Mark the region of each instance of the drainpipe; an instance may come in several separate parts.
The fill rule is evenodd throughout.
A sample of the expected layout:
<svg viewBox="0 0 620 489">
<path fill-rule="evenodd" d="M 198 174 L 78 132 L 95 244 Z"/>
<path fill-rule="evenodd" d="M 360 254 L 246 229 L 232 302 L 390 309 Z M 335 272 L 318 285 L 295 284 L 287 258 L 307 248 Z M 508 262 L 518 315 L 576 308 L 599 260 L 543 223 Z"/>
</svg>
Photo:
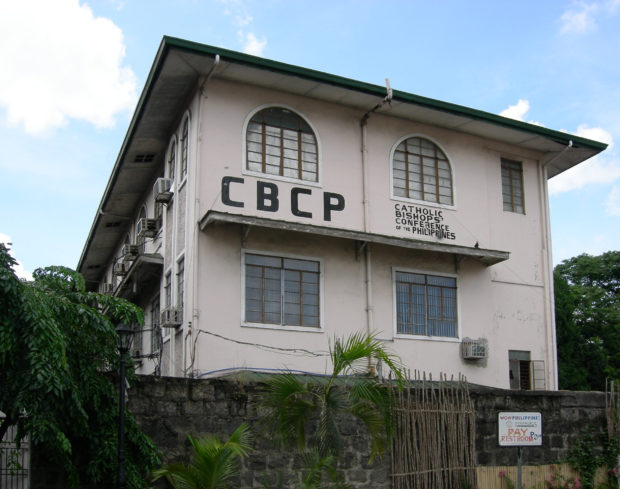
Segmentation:
<svg viewBox="0 0 620 489">
<path fill-rule="evenodd" d="M 385 105 L 390 103 L 392 99 L 392 90 L 390 86 L 389 79 L 385 78 L 387 94 L 385 98 L 363 116 L 360 122 L 361 132 L 361 152 L 362 174 L 362 190 L 363 220 L 363 232 L 369 232 L 370 228 L 369 203 L 368 194 L 368 160 L 367 137 L 367 124 L 370 114 L 374 112 Z M 363 243 L 364 256 L 365 278 L 366 302 L 366 331 L 369 336 L 374 329 L 373 320 L 372 284 L 371 252 L 369 242 Z M 369 368 L 371 366 L 369 357 Z"/>
<path fill-rule="evenodd" d="M 547 361 L 551 367 L 555 391 L 559 386 L 557 356 L 557 344 L 555 324 L 555 318 L 553 278 L 553 271 L 552 254 L 551 250 L 552 242 L 550 226 L 550 218 L 547 171 L 549 165 L 563 155 L 574 146 L 571 139 L 567 146 L 559 153 L 547 161 L 543 163 L 539 161 L 540 194 L 543 201 L 541 208 L 541 223 L 543 239 L 543 249 L 542 253 L 543 265 L 543 271 L 546 275 L 545 280 L 545 286 L 548 290 L 549 301 L 546 313 L 548 323 L 550 326 L 545 336 L 547 355 Z"/>
<path fill-rule="evenodd" d="M 184 339 L 184 368 L 185 376 L 192 375 L 187 369 L 192 366 L 195 359 L 195 352 L 191 350 L 192 346 L 192 329 L 199 330 L 199 310 L 195 307 L 198 303 L 198 280 L 199 274 L 198 269 L 200 253 L 199 248 L 199 237 L 198 222 L 196 218 L 200 210 L 200 202 L 198 194 L 201 167 L 200 160 L 200 148 L 202 139 L 201 116 L 203 101 L 203 97 L 207 98 L 205 92 L 205 88 L 208 82 L 214 74 L 220 62 L 220 55 L 216 54 L 212 66 L 199 87 L 198 94 L 198 106 L 196 120 L 196 133 L 195 156 L 194 162 L 195 166 L 193 186 L 194 212 L 192 218 L 195 223 L 192 227 L 193 237 L 193 250 L 192 257 L 194 262 L 191 267 L 193 273 L 192 296 L 192 319 Z M 191 364 L 188 367 L 188 356 Z M 186 339 L 189 338 L 189 347 Z"/>
</svg>

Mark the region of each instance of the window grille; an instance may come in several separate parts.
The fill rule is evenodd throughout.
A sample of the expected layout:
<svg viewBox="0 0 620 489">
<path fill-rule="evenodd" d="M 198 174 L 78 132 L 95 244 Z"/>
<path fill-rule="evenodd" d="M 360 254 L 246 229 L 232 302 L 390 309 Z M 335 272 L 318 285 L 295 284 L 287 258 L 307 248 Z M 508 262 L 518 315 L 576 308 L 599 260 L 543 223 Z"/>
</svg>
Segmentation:
<svg viewBox="0 0 620 489">
<path fill-rule="evenodd" d="M 250 254 L 245 254 L 245 320 L 250 323 L 269 324 L 288 326 L 304 326 L 316 328 L 320 327 L 320 263 L 315 261 Z"/>
<path fill-rule="evenodd" d="M 251 119 L 247 127 L 246 140 L 246 169 L 250 171 L 314 182 L 318 182 L 318 157 L 317 140 L 309 124 L 301 117 L 289 110 L 277 107 L 271 107 L 257 112 Z"/>
<path fill-rule="evenodd" d="M 453 205 L 453 186 L 451 168 L 448 158 L 440 148 L 433 142 L 420 137 L 412 137 L 401 142 L 395 150 L 392 163 L 393 190 L 394 196 L 448 205 Z"/>
<path fill-rule="evenodd" d="M 444 337 L 457 337 L 457 299 L 456 278 L 405 272 L 396 272 L 396 297 L 397 333 L 402 334 Z"/>
<path fill-rule="evenodd" d="M 521 162 L 502 159 L 501 164 L 502 189 L 503 205 L 503 209 L 507 211 L 524 214 L 523 177 L 522 164 Z"/>
</svg>

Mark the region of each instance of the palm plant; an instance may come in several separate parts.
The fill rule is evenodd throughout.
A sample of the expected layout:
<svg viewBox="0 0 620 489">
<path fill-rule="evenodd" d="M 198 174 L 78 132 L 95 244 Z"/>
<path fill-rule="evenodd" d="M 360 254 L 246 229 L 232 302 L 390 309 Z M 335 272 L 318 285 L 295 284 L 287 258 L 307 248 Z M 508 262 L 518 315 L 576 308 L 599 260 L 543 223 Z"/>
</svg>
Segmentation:
<svg viewBox="0 0 620 489">
<path fill-rule="evenodd" d="M 330 355 L 333 367 L 331 373 L 325 376 L 314 376 L 308 382 L 299 376 L 289 372 L 275 377 L 269 381 L 263 403 L 268 408 L 265 418 L 280 441 L 296 443 L 300 451 L 309 448 L 306 436 L 310 422 L 316 422 L 316 433 L 311 442 L 322 456 L 337 454 L 341 443 L 341 435 L 338 421 L 343 413 L 349 413 L 361 421 L 371 434 L 371 447 L 370 460 L 384 452 L 391 435 L 393 423 L 390 390 L 369 373 L 371 363 L 378 360 L 390 368 L 399 384 L 403 381 L 403 374 L 399 359 L 385 349 L 376 336 L 357 332 L 345 339 L 336 339 L 330 346 Z"/>
<path fill-rule="evenodd" d="M 238 473 L 238 466 L 239 460 L 246 457 L 251 449 L 250 445 L 251 437 L 249 427 L 245 424 L 241 424 L 232 434 L 227 441 L 223 442 L 215 436 L 207 436 L 201 439 L 192 438 L 191 434 L 187 436 L 194 450 L 192 461 L 188 464 L 178 463 L 170 464 L 152 472 L 153 481 L 165 477 L 175 489 L 223 489 L 228 488 L 232 478 Z"/>
</svg>

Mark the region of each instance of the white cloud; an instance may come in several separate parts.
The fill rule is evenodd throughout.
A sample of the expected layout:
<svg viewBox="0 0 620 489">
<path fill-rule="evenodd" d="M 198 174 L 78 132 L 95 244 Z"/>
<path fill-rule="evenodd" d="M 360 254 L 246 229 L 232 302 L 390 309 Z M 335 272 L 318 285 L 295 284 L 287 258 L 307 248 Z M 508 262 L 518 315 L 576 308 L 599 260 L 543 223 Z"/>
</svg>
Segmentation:
<svg viewBox="0 0 620 489">
<path fill-rule="evenodd" d="M 596 29 L 598 17 L 605 15 L 614 15 L 620 6 L 620 0 L 608 0 L 601 2 L 574 2 L 573 7 L 565 11 L 560 18 L 561 25 L 560 32 L 563 34 L 584 34 Z"/>
<path fill-rule="evenodd" d="M 573 33 L 578 34 L 582 34 L 592 30 L 596 27 L 596 23 L 594 15 L 598 9 L 598 5 L 595 3 L 593 4 L 579 4 L 578 8 L 574 10 L 568 10 L 563 13 L 561 17 L 561 21 L 562 25 L 560 31 L 561 33 L 568 34 Z"/>
<path fill-rule="evenodd" d="M 14 267 L 14 271 L 18 278 L 19 278 L 31 281 L 33 280 L 32 274 L 24 269 L 21 263 L 17 259 L 17 263 Z M 11 252 L 11 256 L 16 259 L 15 255 L 11 249 L 12 245 L 12 241 L 10 237 L 6 234 L 0 233 L 0 242 L 6 245 Z"/>
<path fill-rule="evenodd" d="M 499 115 L 516 120 L 523 122 L 525 122 L 525 117 L 529 111 L 530 107 L 529 100 L 519 99 L 517 104 L 509 106 L 508 108 L 502 111 Z M 543 125 L 538 122 L 534 121 L 526 121 L 529 123 L 541 126 Z"/>
<path fill-rule="evenodd" d="M 613 138 L 609 132 L 602 128 L 598 127 L 591 128 L 584 124 L 578 126 L 576 133 L 577 136 L 579 136 L 597 141 L 602 142 L 608 145 L 608 151 L 612 149 L 614 145 Z"/>
<path fill-rule="evenodd" d="M 122 66 L 125 50 L 122 31 L 109 19 L 95 16 L 89 6 L 77 0 L 21 0 L 17 2 L 1 2 L 0 7 L 0 34 L 4 44 L 0 52 L 0 106 L 5 108 L 8 121 L 11 125 L 22 126 L 28 133 L 39 134 L 64 125 L 71 119 L 86 121 L 98 127 L 111 127 L 115 122 L 115 117 L 121 112 L 133 110 L 137 96 L 135 75 L 129 67 Z"/>
<path fill-rule="evenodd" d="M 615 185 L 610 193 L 606 202 L 606 208 L 607 214 L 618 217 L 620 217 L 620 185 Z"/>
<path fill-rule="evenodd" d="M 603 153 L 560 174 L 549 181 L 549 192 L 553 195 L 582 188 L 587 185 L 594 184 L 609 184 L 620 178 L 620 162 L 616 159 L 613 151 L 614 143 L 613 138 L 609 132 L 599 127 L 590 128 L 585 125 L 581 125 L 577 128 L 576 135 L 603 142 L 608 144 L 608 149 Z"/>
<path fill-rule="evenodd" d="M 259 41 L 253 33 L 247 33 L 246 36 L 246 41 L 243 50 L 244 53 L 259 56 L 261 56 L 264 49 L 266 47 L 267 41 L 264 37 Z"/>
<path fill-rule="evenodd" d="M 524 121 L 524 117 L 530 109 L 529 101 L 521 99 L 518 100 L 517 104 L 509 106 L 508 108 L 502 111 L 499 115 L 521 121 Z"/>
</svg>

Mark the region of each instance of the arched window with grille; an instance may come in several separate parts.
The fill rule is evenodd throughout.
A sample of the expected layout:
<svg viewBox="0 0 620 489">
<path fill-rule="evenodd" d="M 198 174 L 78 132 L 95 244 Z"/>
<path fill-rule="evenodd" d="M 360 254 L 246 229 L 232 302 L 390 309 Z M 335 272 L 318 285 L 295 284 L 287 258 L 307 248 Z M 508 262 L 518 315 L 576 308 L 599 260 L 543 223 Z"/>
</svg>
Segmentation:
<svg viewBox="0 0 620 489">
<path fill-rule="evenodd" d="M 246 167 L 247 171 L 311 182 L 319 182 L 318 144 L 314 131 L 306 120 L 291 110 L 283 107 L 269 107 L 258 111 L 250 118 L 246 131 Z"/>
<path fill-rule="evenodd" d="M 186 115 L 183 122 L 180 142 L 181 146 L 181 152 L 180 156 L 181 162 L 181 181 L 186 177 L 188 168 L 189 139 L 189 115 Z"/>
<path fill-rule="evenodd" d="M 392 164 L 392 184 L 393 196 L 447 205 L 454 205 L 453 179 L 450 161 L 444 152 L 437 144 L 426 138 L 416 136 L 407 138 L 401 141 L 393 151 Z"/>
<path fill-rule="evenodd" d="M 168 178 L 174 180 L 175 176 L 176 166 L 176 155 L 177 151 L 176 144 L 176 139 L 173 138 L 170 143 L 168 151 L 167 166 L 167 174 Z"/>
</svg>

